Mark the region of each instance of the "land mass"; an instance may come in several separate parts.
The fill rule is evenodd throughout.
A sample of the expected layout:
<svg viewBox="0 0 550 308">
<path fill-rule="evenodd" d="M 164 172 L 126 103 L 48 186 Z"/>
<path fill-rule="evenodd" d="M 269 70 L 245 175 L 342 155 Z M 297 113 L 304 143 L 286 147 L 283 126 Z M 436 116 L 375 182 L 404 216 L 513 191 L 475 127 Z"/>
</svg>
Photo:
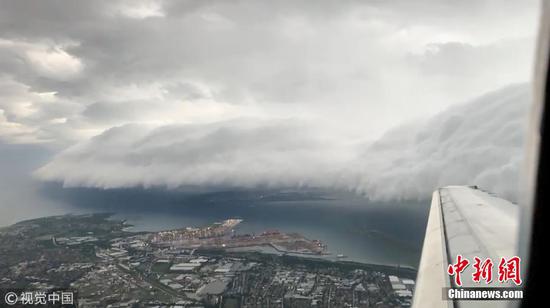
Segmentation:
<svg viewBox="0 0 550 308">
<path fill-rule="evenodd" d="M 237 219 L 230 219 L 202 227 L 193 227 L 155 232 L 130 232 L 130 225 L 122 220 L 113 220 L 108 212 L 100 214 L 52 216 L 20 222 L 0 230 L 0 287 L 4 290 L 41 290 L 66 289 L 75 290 L 79 307 L 161 306 L 202 307 L 402 307 L 410 305 L 416 273 L 415 269 L 342 261 L 332 261 L 316 257 L 326 254 L 326 247 L 320 240 L 310 240 L 300 234 L 272 230 L 257 234 L 237 234 L 234 229 L 241 221 Z M 276 253 L 260 253 L 253 247 L 271 247 Z"/>
</svg>

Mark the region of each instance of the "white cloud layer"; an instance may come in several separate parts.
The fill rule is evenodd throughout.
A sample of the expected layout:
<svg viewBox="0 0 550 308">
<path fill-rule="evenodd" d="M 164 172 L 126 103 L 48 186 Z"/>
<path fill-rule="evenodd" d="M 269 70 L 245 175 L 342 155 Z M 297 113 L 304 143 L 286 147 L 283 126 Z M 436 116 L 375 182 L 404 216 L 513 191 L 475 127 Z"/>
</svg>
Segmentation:
<svg viewBox="0 0 550 308">
<path fill-rule="evenodd" d="M 360 155 L 360 169 L 361 179 L 357 187 L 370 196 L 380 199 L 407 198 L 426 198 L 435 188 L 447 185 L 476 185 L 510 199 L 517 200 L 523 155 L 523 145 L 530 100 L 530 88 L 526 85 L 515 85 L 485 95 L 467 104 L 452 107 L 444 112 L 428 120 L 402 126 L 390 131 L 379 140 L 362 151 Z"/>
<path fill-rule="evenodd" d="M 333 178 L 343 163 L 350 160 L 350 151 L 344 143 L 321 134 L 310 126 L 293 120 L 281 120 L 261 121 L 245 119 L 195 125 L 173 125 L 153 128 L 142 125 L 129 125 L 113 128 L 100 135 L 66 150 L 36 173 L 41 179 L 62 181 L 65 186 L 83 186 L 109 188 L 136 186 L 161 186 L 172 188 L 183 186 L 230 187 L 249 188 L 262 187 L 332 186 Z"/>
<path fill-rule="evenodd" d="M 539 1 L 487 0 L 441 1 L 437 0 L 351 1 L 324 0 L 230 1 L 113 0 L 109 1 L 0 1 L 0 143 L 42 143 L 61 153 L 36 173 L 41 179 L 61 181 L 66 185 L 99 187 L 154 186 L 178 187 L 190 185 L 244 187 L 320 186 L 357 190 L 376 198 L 425 197 L 436 185 L 474 182 L 501 193 L 514 194 L 519 153 L 521 106 L 528 101 L 521 87 L 515 87 L 481 98 L 478 102 L 452 109 L 427 122 L 412 124 L 379 137 L 391 128 L 420 117 L 428 118 L 450 107 L 506 85 L 530 82 Z"/>
<path fill-rule="evenodd" d="M 428 120 L 417 121 L 394 129 L 372 144 L 350 143 L 318 123 L 306 122 L 297 119 L 263 121 L 243 119 L 205 124 L 153 127 L 142 125 L 129 125 L 113 128 L 100 135 L 69 148 L 35 173 L 40 179 L 62 182 L 66 186 L 81 186 L 107 188 L 141 186 L 145 187 L 158 186 L 172 188 L 189 186 L 246 188 L 263 187 L 319 187 L 356 190 L 374 199 L 425 198 L 438 186 L 456 184 L 475 184 L 501 195 L 512 198 L 516 196 L 522 152 L 523 135 L 529 99 L 529 86 L 517 85 L 487 94 L 469 103 L 453 107 Z"/>
<path fill-rule="evenodd" d="M 62 148 L 114 127 L 134 123 L 173 125 L 222 121 L 251 116 L 281 118 L 290 117 L 316 119 L 345 135 L 375 139 L 389 128 L 412 118 L 437 113 L 458 102 L 464 101 L 511 83 L 529 82 L 539 1 L 487 0 L 445 1 L 433 0 L 360 1 L 308 0 L 260 1 L 172 1 L 168 0 L 104 1 L 47 1 L 30 2 L 22 1 L 0 1 L 0 114 L 1 138 L 4 142 L 47 142 Z M 53 93 L 47 102 L 40 96 L 45 93 Z"/>
</svg>

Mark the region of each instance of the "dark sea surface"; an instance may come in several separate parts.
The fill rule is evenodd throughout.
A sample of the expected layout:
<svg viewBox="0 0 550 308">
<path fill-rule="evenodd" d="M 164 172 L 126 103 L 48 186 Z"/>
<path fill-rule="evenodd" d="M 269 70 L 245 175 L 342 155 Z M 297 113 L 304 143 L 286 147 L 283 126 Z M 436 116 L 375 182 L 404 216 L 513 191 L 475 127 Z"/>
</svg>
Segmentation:
<svg viewBox="0 0 550 308">
<path fill-rule="evenodd" d="M 335 259 L 337 254 L 344 254 L 347 260 L 369 263 L 414 266 L 418 265 L 427 219 L 429 201 L 372 202 L 365 198 L 351 193 L 287 193 L 255 191 L 239 191 L 193 194 L 161 190 L 126 189 L 118 190 L 79 189 L 64 189 L 55 185 L 46 185 L 40 192 L 49 199 L 66 204 L 75 212 L 113 212 L 115 218 L 128 220 L 134 226 L 134 231 L 154 231 L 192 226 L 199 227 L 230 218 L 240 218 L 244 220 L 235 230 L 239 233 L 257 233 L 274 229 L 284 232 L 297 232 L 311 239 L 318 239 L 328 245 L 328 250 L 333 255 L 328 257 Z"/>
<path fill-rule="evenodd" d="M 228 218 L 241 218 L 245 220 L 235 229 L 239 233 L 258 233 L 271 229 L 277 229 L 283 232 L 298 232 L 311 239 L 317 239 L 327 244 L 333 259 L 337 253 L 349 256 L 346 260 L 382 264 L 398 264 L 416 267 L 419 261 L 428 213 L 429 201 L 372 202 L 355 194 L 330 192 L 246 191 L 206 192 L 198 193 L 193 189 L 188 189 L 187 193 L 157 189 L 122 189 L 110 190 L 71 188 L 63 188 L 58 184 L 44 184 L 31 179 L 31 173 L 51 157 L 51 153 L 34 146 L 7 145 L 0 143 L 0 226 L 12 224 L 18 221 L 40 217 L 71 213 L 112 212 L 119 219 L 126 219 L 135 226 L 134 230 L 152 231 L 190 226 L 203 226 Z"/>
</svg>

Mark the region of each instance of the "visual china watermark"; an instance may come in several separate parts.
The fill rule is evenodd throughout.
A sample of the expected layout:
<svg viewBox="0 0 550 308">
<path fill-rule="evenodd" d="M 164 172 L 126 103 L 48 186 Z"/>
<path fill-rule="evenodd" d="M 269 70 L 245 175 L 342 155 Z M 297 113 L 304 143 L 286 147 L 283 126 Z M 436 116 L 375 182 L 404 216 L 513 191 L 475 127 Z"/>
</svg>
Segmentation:
<svg viewBox="0 0 550 308">
<path fill-rule="evenodd" d="M 30 290 L 12 289 L 10 290 L 2 290 L 4 303 L 0 306 L 36 306 L 59 307 L 77 307 L 76 292 L 71 290 L 50 290 L 46 291 L 42 290 Z"/>
</svg>

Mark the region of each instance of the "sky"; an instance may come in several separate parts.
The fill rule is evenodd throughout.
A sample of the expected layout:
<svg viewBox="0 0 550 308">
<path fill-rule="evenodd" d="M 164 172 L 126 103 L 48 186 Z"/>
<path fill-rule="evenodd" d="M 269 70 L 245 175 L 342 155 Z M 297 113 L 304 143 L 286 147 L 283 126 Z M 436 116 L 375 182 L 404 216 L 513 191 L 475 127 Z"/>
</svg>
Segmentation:
<svg viewBox="0 0 550 308">
<path fill-rule="evenodd" d="M 105 188 L 165 186 L 171 189 L 189 185 L 223 187 L 333 187 L 353 190 L 378 198 L 420 198 L 439 185 L 478 182 L 512 197 L 521 159 L 522 126 L 527 110 L 538 14 L 538 1 L 477 0 L 455 1 L 391 1 L 77 1 L 0 1 L 0 140 L 2 144 L 39 145 L 54 153 L 50 159 L 31 171 L 38 180 L 62 182 L 66 186 L 87 186 Z"/>
</svg>

